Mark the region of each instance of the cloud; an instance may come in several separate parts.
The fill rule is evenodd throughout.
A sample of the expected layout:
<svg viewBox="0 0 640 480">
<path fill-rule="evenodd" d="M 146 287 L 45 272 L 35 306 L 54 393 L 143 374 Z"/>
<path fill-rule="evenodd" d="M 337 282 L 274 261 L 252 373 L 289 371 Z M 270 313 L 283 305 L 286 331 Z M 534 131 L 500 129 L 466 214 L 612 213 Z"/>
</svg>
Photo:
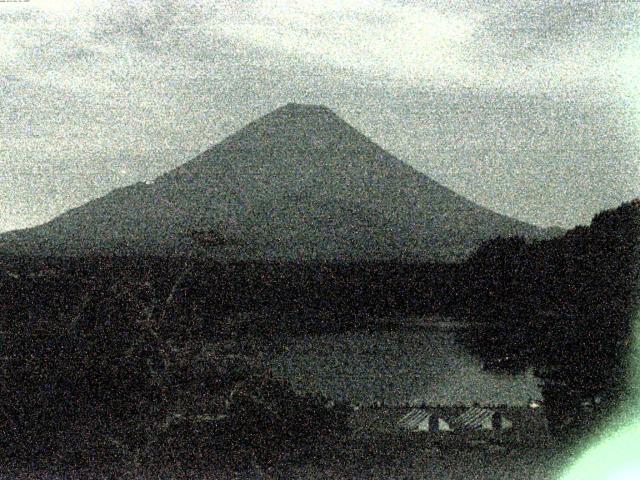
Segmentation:
<svg viewBox="0 0 640 480">
<path fill-rule="evenodd" d="M 581 43 L 588 42 L 616 44 L 625 39 L 632 38 L 637 35 L 637 23 L 640 10 L 635 2 L 557 1 L 537 2 L 496 2 L 486 9 L 482 29 L 497 42 L 508 42 L 509 48 L 517 51 L 518 55 L 528 52 L 533 55 L 548 54 L 549 47 L 556 48 L 568 43 Z"/>
<path fill-rule="evenodd" d="M 260 115 L 288 101 L 325 103 L 381 144 L 442 182 L 492 208 L 539 223 L 583 221 L 603 205 L 608 206 L 630 194 L 640 134 L 640 36 L 638 6 L 629 2 L 540 2 L 339 0 L 163 1 L 140 0 L 32 2 L 0 6 L 0 125 L 3 145 L 0 151 L 0 211 L 3 225 L 34 223 L 124 183 L 148 179 L 184 161 Z"/>
<path fill-rule="evenodd" d="M 230 56 L 244 49 L 252 50 L 253 59 L 263 64 L 304 62 L 319 69 L 332 66 L 372 77 L 383 77 L 416 84 L 427 81 L 444 85 L 456 84 L 486 89 L 517 90 L 527 93 L 545 90 L 561 92 L 578 88 L 583 91 L 610 90 L 612 85 L 627 92 L 637 86 L 628 74 L 637 66 L 638 40 L 639 6 L 630 2 L 498 2 L 404 2 L 385 0 L 328 1 L 296 0 L 257 0 L 243 2 L 120 0 L 109 2 L 80 3 L 68 0 L 49 10 L 33 9 L 34 17 L 13 25 L 4 35 L 12 39 L 3 56 L 12 55 L 11 60 L 35 67 L 44 62 L 50 68 L 65 67 L 66 77 L 101 77 L 92 71 L 70 71 L 78 61 L 94 56 L 96 61 L 114 62 L 111 71 L 117 75 L 138 64 L 147 68 L 156 56 L 163 60 L 172 55 L 172 62 Z M 68 84 L 80 88 L 75 79 L 46 78 Z M 100 88 L 89 81 L 89 87 Z"/>
<path fill-rule="evenodd" d="M 635 2 L 574 2 L 547 1 L 543 2 L 524 2 L 496 3 L 482 8 L 483 18 L 475 35 L 476 49 L 468 53 L 478 62 L 482 62 L 498 71 L 508 85 L 521 86 L 527 91 L 553 90 L 558 91 L 579 89 L 582 94 L 599 90 L 602 94 L 615 89 L 628 87 L 620 77 L 625 67 L 621 59 L 629 49 L 633 49 L 637 59 L 640 16 L 640 5 Z"/>
<path fill-rule="evenodd" d="M 253 15 L 240 21 L 226 23 L 220 27 L 225 34 L 240 41 L 296 57 L 300 60 L 331 65 L 352 70 L 359 74 L 380 75 L 405 79 L 420 78 L 449 81 L 453 77 L 458 77 L 470 67 L 464 63 L 464 53 L 472 34 L 474 26 L 474 16 L 444 13 L 433 8 L 411 5 L 403 5 L 377 0 L 362 0 L 351 2 L 298 0 L 285 2 L 261 1 L 256 4 Z"/>
</svg>

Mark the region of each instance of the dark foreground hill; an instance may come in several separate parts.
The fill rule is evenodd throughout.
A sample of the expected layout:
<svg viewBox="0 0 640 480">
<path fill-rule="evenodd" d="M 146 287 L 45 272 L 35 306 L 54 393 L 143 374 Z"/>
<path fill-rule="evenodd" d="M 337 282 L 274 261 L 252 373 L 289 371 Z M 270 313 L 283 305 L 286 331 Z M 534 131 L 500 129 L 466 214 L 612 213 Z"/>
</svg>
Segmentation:
<svg viewBox="0 0 640 480">
<path fill-rule="evenodd" d="M 41 226 L 0 235 L 0 246 L 5 252 L 44 255 L 126 254 L 131 255 L 201 254 L 202 232 L 206 232 L 207 253 L 219 259 L 246 260 L 322 260 L 355 261 L 365 259 L 448 261 L 461 259 L 486 239 L 516 235 L 531 238 L 549 237 L 553 231 L 543 230 L 480 207 L 439 184 L 391 155 L 322 106 L 289 104 L 255 121 L 192 160 L 149 183 L 140 183 L 119 189 L 68 212 Z"/>
</svg>

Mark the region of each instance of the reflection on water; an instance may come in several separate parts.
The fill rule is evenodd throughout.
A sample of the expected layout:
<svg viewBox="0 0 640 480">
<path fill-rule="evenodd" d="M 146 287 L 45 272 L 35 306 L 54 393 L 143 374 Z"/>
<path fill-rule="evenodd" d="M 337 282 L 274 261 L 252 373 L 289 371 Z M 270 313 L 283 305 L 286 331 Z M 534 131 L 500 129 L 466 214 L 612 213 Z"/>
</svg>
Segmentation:
<svg viewBox="0 0 640 480">
<path fill-rule="evenodd" d="M 315 391 L 337 400 L 348 400 L 354 402 L 371 402 L 380 400 L 390 405 L 418 399 L 431 403 L 452 404 L 493 404 L 526 405 L 529 399 L 542 397 L 533 373 L 514 376 L 493 374 L 483 370 L 480 362 L 468 354 L 454 340 L 455 329 L 461 326 L 450 322 L 444 322 L 438 325 L 418 328 L 410 326 L 399 330 L 374 333 L 350 333 L 315 335 L 289 340 L 285 352 L 272 360 L 274 372 L 288 379 L 301 391 Z"/>
</svg>

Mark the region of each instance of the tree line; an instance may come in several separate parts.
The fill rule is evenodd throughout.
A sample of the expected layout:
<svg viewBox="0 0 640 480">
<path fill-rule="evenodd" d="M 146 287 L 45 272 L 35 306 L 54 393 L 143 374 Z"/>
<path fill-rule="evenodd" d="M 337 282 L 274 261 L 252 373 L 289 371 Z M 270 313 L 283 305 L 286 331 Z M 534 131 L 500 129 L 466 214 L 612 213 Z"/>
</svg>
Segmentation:
<svg viewBox="0 0 640 480">
<path fill-rule="evenodd" d="M 623 402 L 633 387 L 629 382 L 630 354 L 633 321 L 638 305 L 638 289 L 640 274 L 640 201 L 636 200 L 596 215 L 589 226 L 578 226 L 559 238 L 530 242 L 518 237 L 494 239 L 483 244 L 461 267 L 456 298 L 446 307 L 449 313 L 464 316 L 478 323 L 476 327 L 460 333 L 460 341 L 483 360 L 486 368 L 516 373 L 532 367 L 541 381 L 546 413 L 553 433 L 569 438 L 593 430 Z"/>
</svg>

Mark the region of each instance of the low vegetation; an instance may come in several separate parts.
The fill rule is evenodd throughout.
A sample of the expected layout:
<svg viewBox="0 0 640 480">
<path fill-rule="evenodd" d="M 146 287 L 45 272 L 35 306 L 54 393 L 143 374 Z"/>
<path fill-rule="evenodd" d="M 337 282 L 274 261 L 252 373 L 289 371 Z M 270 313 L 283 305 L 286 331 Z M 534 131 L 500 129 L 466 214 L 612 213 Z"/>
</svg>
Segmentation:
<svg viewBox="0 0 640 480">
<path fill-rule="evenodd" d="M 0 402 L 0 447 L 3 458 L 26 462 L 87 465 L 97 463 L 136 466 L 149 464 L 228 465 L 277 462 L 290 456 L 303 455 L 342 432 L 341 411 L 323 409 L 324 399 L 299 396 L 284 381 L 274 378 L 261 360 L 261 342 L 249 335 L 238 336 L 234 326 L 221 321 L 206 328 L 217 334 L 205 336 L 201 306 L 185 302 L 185 286 L 190 272 L 185 271 L 161 294 L 151 280 L 87 278 L 75 290 L 80 294 L 72 308 L 72 297 L 54 309 L 55 298 L 49 295 L 45 298 L 25 285 L 20 297 L 6 298 L 13 316 L 3 319 L 3 351 Z"/>
</svg>

